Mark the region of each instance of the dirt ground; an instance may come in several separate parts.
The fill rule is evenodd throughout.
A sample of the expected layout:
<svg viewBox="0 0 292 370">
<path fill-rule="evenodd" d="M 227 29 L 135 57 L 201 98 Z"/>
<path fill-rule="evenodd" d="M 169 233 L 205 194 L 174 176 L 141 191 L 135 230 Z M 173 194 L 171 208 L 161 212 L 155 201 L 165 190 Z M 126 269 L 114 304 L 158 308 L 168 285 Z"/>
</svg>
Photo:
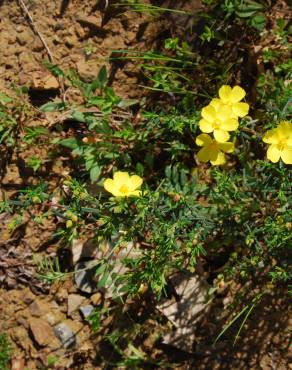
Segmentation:
<svg viewBox="0 0 292 370">
<path fill-rule="evenodd" d="M 55 255 L 58 245 L 51 237 L 55 227 L 54 220 L 50 220 L 44 225 L 37 226 L 28 219 L 11 237 L 1 226 L 9 216 L 1 214 L 0 222 L 0 332 L 9 332 L 13 347 L 12 370 L 46 369 L 50 355 L 58 358 L 54 369 L 100 369 L 113 368 L 105 364 L 106 351 L 99 335 L 93 334 L 90 327 L 77 309 L 81 304 L 98 306 L 102 300 L 101 293 L 87 294 L 81 293 L 74 285 L 71 279 L 50 286 L 35 279 L 35 268 L 31 259 L 36 255 Z M 173 16 L 160 20 L 133 12 L 122 12 L 120 8 L 105 9 L 105 1 L 87 0 L 82 1 L 74 0 L 53 1 L 27 0 L 26 4 L 38 31 L 46 42 L 54 62 L 65 70 L 74 68 L 85 82 L 96 77 L 101 66 L 106 65 L 110 72 L 110 80 L 117 94 L 125 98 L 138 98 L 146 94 L 140 86 L 141 78 L 136 63 L 116 61 L 109 63 L 108 58 L 117 49 L 146 50 L 159 48 L 164 35 L 170 35 L 187 24 L 189 18 Z M 221 313 L 226 295 L 222 294 L 211 306 L 208 312 L 198 325 L 195 354 L 190 355 L 157 343 L 152 338 L 150 333 L 158 329 L 151 318 L 151 313 L 145 313 L 145 325 L 149 331 L 141 344 L 146 352 L 152 352 L 155 359 L 164 358 L 170 362 L 177 363 L 176 369 L 242 369 L 285 370 L 290 368 L 288 356 L 289 342 L 288 303 L 277 297 L 273 297 L 256 309 L 236 346 L 232 347 L 233 336 L 227 337 L 216 345 L 212 345 L 224 318 Z M 18 1 L 1 0 L 0 5 L 0 92 L 10 91 L 12 84 L 29 87 L 32 103 L 47 102 L 52 96 L 52 91 L 58 90 L 58 82 L 43 65 L 43 61 L 48 59 L 48 51 L 33 30 Z M 46 156 L 46 152 L 40 153 L 31 148 L 28 153 L 14 154 L 1 177 L 1 187 L 12 196 L 15 191 L 33 182 L 33 176 L 22 166 L 24 158 L 28 155 Z M 61 323 L 67 325 L 76 335 L 78 344 L 73 350 L 62 347 L 52 328 Z M 52 188 L 57 187 L 61 176 L 69 171 L 67 166 L 56 161 L 52 165 L 49 175 L 44 168 L 44 176 L 50 180 Z M 174 5 L 194 12 L 202 6 L 197 0 L 191 1 L 164 2 L 165 7 Z M 46 126 L 46 122 L 36 114 L 28 124 Z M 104 327 L 111 327 L 110 317 Z"/>
</svg>

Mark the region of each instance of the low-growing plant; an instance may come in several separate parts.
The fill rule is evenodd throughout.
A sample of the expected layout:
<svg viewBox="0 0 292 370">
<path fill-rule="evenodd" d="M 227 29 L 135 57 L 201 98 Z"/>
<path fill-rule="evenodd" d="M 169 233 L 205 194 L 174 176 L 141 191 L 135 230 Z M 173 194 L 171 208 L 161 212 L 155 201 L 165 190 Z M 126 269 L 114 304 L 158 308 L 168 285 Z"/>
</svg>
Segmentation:
<svg viewBox="0 0 292 370">
<path fill-rule="evenodd" d="M 11 345 L 9 340 L 7 334 L 2 332 L 1 334 L 0 332 L 0 366 L 1 370 L 8 370 L 11 358 L 12 351 L 11 349 Z"/>
</svg>

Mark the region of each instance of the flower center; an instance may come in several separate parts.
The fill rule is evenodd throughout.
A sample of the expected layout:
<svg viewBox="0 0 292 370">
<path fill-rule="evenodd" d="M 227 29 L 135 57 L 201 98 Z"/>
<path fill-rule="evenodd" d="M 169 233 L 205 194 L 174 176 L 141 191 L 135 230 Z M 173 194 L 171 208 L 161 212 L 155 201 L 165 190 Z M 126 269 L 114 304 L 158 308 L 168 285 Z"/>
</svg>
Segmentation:
<svg viewBox="0 0 292 370">
<path fill-rule="evenodd" d="M 282 139 L 282 141 L 281 139 L 277 145 L 278 149 L 281 151 L 283 151 L 287 145 L 286 139 Z"/>
<path fill-rule="evenodd" d="M 210 145 L 210 150 L 217 151 L 218 149 L 218 143 L 214 140 Z"/>
<path fill-rule="evenodd" d="M 222 123 L 218 120 L 214 122 L 213 127 L 215 129 L 220 129 L 221 124 Z"/>
<path fill-rule="evenodd" d="M 119 190 L 122 194 L 125 194 L 129 192 L 129 189 L 127 185 L 122 185 Z"/>
</svg>

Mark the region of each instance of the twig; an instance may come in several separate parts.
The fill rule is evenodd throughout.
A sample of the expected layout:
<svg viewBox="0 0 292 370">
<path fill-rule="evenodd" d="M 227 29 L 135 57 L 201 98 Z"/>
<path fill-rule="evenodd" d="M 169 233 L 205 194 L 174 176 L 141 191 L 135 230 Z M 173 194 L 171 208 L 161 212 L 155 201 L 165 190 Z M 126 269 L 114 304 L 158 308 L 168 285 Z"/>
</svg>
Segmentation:
<svg viewBox="0 0 292 370">
<path fill-rule="evenodd" d="M 23 0 L 18 0 L 18 2 L 20 6 L 26 15 L 33 30 L 36 35 L 38 36 L 42 43 L 47 53 L 49 61 L 53 64 L 55 64 L 54 58 L 44 38 L 41 33 L 38 29 L 30 13 Z M 64 80 L 59 75 L 58 79 L 60 87 L 62 98 L 62 100 L 65 104 L 65 91 Z"/>
<path fill-rule="evenodd" d="M 49 59 L 51 63 L 54 63 L 54 59 L 52 54 L 44 38 L 36 26 L 30 13 L 23 0 L 18 0 L 18 2 L 20 6 L 26 15 L 29 20 L 29 22 L 35 34 L 38 36 L 47 52 Z"/>
</svg>

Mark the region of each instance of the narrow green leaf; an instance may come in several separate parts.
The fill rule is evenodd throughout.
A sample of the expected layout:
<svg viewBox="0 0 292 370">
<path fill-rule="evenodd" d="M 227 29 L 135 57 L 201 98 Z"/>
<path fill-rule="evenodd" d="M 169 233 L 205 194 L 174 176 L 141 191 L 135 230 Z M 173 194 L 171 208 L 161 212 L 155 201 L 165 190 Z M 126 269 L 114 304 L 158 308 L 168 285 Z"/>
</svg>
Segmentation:
<svg viewBox="0 0 292 370">
<path fill-rule="evenodd" d="M 68 148 L 72 149 L 76 149 L 78 147 L 78 143 L 76 138 L 66 138 L 68 139 L 64 139 L 58 142 L 58 144 L 59 144 Z"/>
<path fill-rule="evenodd" d="M 98 166 L 93 166 L 95 167 L 91 168 L 90 172 L 90 176 L 91 182 L 92 182 L 96 181 L 99 177 L 101 173 L 101 168 Z"/>
<path fill-rule="evenodd" d="M 63 110 L 65 107 L 64 103 L 62 102 L 50 102 L 41 106 L 40 109 L 43 112 L 51 112 Z"/>
</svg>

